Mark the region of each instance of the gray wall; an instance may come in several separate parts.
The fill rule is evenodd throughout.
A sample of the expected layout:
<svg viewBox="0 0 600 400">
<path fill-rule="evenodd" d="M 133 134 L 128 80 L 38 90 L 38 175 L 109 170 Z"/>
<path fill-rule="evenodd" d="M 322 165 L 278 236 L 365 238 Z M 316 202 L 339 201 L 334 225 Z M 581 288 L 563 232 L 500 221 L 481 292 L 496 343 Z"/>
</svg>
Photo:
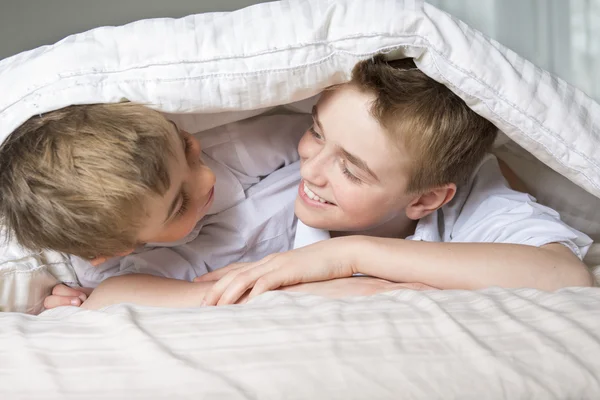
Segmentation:
<svg viewBox="0 0 600 400">
<path fill-rule="evenodd" d="M 160 17 L 180 17 L 191 14 L 215 11 L 229 11 L 268 1 L 262 0 L 0 0 L 0 59 L 43 45 L 52 44 L 68 35 L 88 30 L 99 26 L 120 25 L 140 19 Z"/>
</svg>

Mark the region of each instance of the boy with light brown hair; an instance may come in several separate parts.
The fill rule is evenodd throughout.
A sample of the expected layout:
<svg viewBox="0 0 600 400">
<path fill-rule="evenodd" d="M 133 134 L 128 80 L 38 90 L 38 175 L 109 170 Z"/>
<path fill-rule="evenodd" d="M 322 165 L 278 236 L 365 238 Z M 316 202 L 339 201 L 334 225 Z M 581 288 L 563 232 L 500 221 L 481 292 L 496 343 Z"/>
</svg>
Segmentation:
<svg viewBox="0 0 600 400">
<path fill-rule="evenodd" d="M 299 146 L 302 179 L 295 206 L 299 222 L 297 236 L 303 231 L 314 237 L 303 240 L 304 247 L 268 257 L 257 262 L 236 264 L 198 278 L 199 283 L 219 280 L 205 297 L 205 305 L 222 305 L 234 302 L 250 290 L 249 298 L 283 286 L 348 277 L 358 273 L 397 282 L 417 282 L 440 289 L 482 289 L 490 286 L 523 287 L 553 290 L 566 286 L 590 286 L 594 279 L 581 261 L 592 242 L 590 238 L 564 224 L 556 212 L 537 203 L 531 196 L 511 189 L 504 178 L 497 159 L 490 153 L 497 131 L 491 123 L 479 116 L 445 86 L 430 79 L 408 59 L 388 62 L 382 55 L 358 64 L 354 69 L 351 81 L 324 93 L 313 111 L 313 125 L 301 140 Z"/>
</svg>

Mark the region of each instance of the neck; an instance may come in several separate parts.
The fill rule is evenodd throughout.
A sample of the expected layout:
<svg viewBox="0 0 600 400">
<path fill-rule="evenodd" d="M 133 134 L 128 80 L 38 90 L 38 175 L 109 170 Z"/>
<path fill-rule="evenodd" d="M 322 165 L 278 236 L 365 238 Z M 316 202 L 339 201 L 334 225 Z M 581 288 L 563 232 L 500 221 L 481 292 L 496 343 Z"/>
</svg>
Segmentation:
<svg viewBox="0 0 600 400">
<path fill-rule="evenodd" d="M 404 215 L 400 215 L 375 227 L 360 231 L 331 231 L 331 237 L 347 236 L 352 235 L 361 235 L 377 237 L 392 238 L 401 238 L 403 239 L 415 233 L 416 226 L 418 221 L 409 219 Z"/>
</svg>

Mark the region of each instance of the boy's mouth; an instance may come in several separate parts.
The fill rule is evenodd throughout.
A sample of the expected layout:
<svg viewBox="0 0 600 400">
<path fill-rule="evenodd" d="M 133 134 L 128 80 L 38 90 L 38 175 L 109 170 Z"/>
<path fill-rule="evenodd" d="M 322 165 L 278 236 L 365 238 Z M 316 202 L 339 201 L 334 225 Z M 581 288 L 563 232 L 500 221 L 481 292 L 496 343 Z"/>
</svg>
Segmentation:
<svg viewBox="0 0 600 400">
<path fill-rule="evenodd" d="M 303 179 L 300 184 L 299 190 L 299 194 L 302 199 L 306 202 L 312 205 L 324 205 L 322 206 L 331 205 L 335 205 L 335 204 L 321 197 L 315 193 L 307 187 Z"/>
</svg>

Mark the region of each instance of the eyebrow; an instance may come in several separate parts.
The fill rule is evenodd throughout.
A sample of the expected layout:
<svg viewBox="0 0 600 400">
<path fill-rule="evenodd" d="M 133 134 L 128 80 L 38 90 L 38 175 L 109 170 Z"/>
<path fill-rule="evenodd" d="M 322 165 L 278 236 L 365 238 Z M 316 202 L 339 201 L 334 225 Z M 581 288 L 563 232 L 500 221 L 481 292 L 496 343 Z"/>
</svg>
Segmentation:
<svg viewBox="0 0 600 400">
<path fill-rule="evenodd" d="M 178 189 L 178 194 L 174 199 L 169 208 L 166 219 L 165 218 L 164 223 L 168 222 L 171 219 L 178 208 L 178 204 L 182 201 L 182 186 Z M 175 123 L 171 120 L 168 121 L 176 128 L 176 132 L 182 143 L 183 149 L 185 154 L 186 143 L 179 129 Z"/>
<path fill-rule="evenodd" d="M 378 178 L 375 174 L 368 166 L 363 160 L 346 151 L 345 149 L 341 148 L 341 150 L 344 156 L 348 161 L 356 166 L 372 177 L 372 178 L 378 182 L 380 182 Z"/>
<path fill-rule="evenodd" d="M 346 159 L 357 167 L 362 170 L 379 183 L 379 179 L 373 171 L 368 167 L 367 163 L 358 157 L 350 153 L 344 149 L 340 147 L 340 149 Z M 317 107 L 315 104 L 312 108 L 311 113 L 314 121 L 321 131 L 321 133 L 325 136 L 323 128 L 319 120 Z"/>
<path fill-rule="evenodd" d="M 318 112 L 317 107 L 318 106 L 314 105 L 311 111 L 312 117 L 316 125 L 323 131 L 323 129 L 318 117 Z"/>
<path fill-rule="evenodd" d="M 168 120 L 174 127 L 178 136 L 179 137 L 183 147 L 184 152 L 185 154 L 186 144 L 185 139 L 184 139 L 178 126 L 172 120 Z"/>
<path fill-rule="evenodd" d="M 164 222 L 166 222 L 165 223 L 171 219 L 176 211 L 177 211 L 178 207 L 177 207 L 180 202 L 182 198 L 182 188 L 180 187 L 178 194 L 173 201 L 170 206 L 169 209 L 167 216 Z"/>
</svg>

